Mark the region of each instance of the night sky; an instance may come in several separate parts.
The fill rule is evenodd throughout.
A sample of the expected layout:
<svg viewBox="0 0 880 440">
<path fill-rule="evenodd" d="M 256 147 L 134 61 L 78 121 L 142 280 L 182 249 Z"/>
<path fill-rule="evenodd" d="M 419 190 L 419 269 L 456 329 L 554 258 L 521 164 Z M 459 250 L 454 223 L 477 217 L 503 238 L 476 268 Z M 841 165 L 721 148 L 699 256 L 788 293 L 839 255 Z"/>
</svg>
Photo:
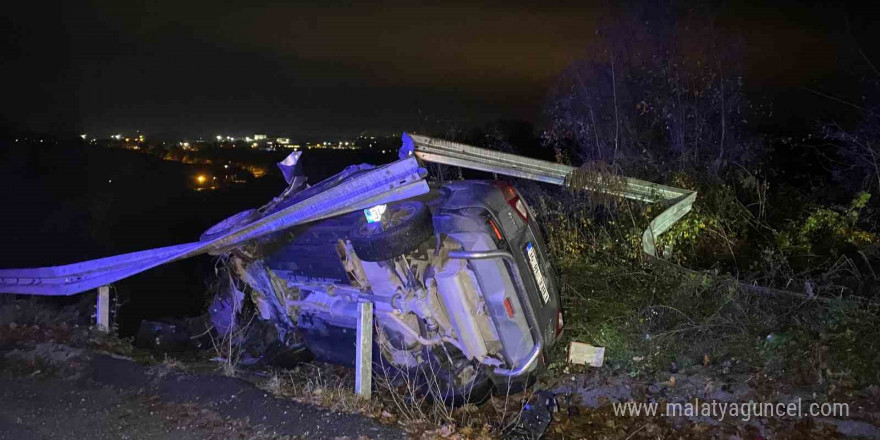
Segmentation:
<svg viewBox="0 0 880 440">
<path fill-rule="evenodd" d="M 0 20 L 4 35 L 0 75 L 4 90 L 0 123 L 11 129 L 56 133 L 89 133 L 97 136 L 137 130 L 159 136 L 271 133 L 298 136 L 353 135 L 366 130 L 395 132 L 445 124 L 476 124 L 499 118 L 540 121 L 543 104 L 555 78 L 574 60 L 588 58 L 597 25 L 609 14 L 608 2 L 539 3 L 489 2 L 318 2 L 308 3 L 244 1 L 208 2 L 99 0 L 94 2 L 26 3 L 6 10 Z M 785 2 L 772 5 L 723 2 L 716 20 L 719 31 L 743 39 L 749 86 L 773 90 L 811 85 L 833 73 L 840 60 L 840 49 L 850 38 L 863 44 L 872 40 L 870 9 Z M 863 46 L 863 50 L 874 56 L 875 47 Z"/>
</svg>

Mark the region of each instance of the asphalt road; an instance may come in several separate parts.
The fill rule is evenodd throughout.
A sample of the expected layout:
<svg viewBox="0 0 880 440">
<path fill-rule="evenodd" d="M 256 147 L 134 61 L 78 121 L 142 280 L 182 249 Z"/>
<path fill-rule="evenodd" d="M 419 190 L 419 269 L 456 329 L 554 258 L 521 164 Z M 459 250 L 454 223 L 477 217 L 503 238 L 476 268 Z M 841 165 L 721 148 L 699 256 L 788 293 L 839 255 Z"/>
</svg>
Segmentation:
<svg viewBox="0 0 880 440">
<path fill-rule="evenodd" d="M 241 379 L 207 374 L 192 374 L 142 365 L 132 361 L 101 354 L 80 353 L 50 355 L 52 361 L 27 362 L 28 353 L 0 352 L 0 439 L 223 439 L 234 438 L 249 439 L 294 438 L 326 439 L 345 438 L 398 439 L 405 437 L 402 431 L 357 414 L 337 413 L 311 405 L 276 397 Z"/>
</svg>

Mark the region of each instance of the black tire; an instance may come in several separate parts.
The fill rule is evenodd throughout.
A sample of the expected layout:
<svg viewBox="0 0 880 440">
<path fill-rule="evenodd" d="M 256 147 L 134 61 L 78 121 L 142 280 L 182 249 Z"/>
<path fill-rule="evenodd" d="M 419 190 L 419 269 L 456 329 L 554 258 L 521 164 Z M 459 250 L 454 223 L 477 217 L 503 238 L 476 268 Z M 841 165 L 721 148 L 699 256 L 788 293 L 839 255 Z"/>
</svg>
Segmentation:
<svg viewBox="0 0 880 440">
<path fill-rule="evenodd" d="M 434 235 L 433 222 L 431 212 L 424 203 L 416 201 L 407 201 L 388 206 L 386 215 L 390 218 L 383 230 L 379 223 L 368 223 L 363 218 L 349 234 L 349 239 L 356 254 L 362 260 L 371 262 L 389 260 L 413 250 L 425 241 Z"/>
<path fill-rule="evenodd" d="M 493 394 L 497 396 L 503 396 L 517 394 L 525 391 L 530 388 L 536 383 L 538 371 L 533 371 L 525 377 L 520 377 L 513 381 L 503 377 L 497 380 L 494 384 Z"/>
</svg>

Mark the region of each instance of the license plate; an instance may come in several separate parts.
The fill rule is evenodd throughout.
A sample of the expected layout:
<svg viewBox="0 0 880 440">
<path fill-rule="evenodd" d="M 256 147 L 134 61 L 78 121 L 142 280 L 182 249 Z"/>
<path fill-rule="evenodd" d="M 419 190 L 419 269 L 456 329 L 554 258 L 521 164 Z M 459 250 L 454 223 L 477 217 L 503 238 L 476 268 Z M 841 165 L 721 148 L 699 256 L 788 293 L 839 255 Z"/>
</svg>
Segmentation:
<svg viewBox="0 0 880 440">
<path fill-rule="evenodd" d="M 547 304 L 550 298 L 549 291 L 545 277 L 539 263 L 538 255 L 537 251 L 532 243 L 528 242 L 525 248 L 525 252 L 530 265 L 531 270 L 535 278 L 541 297 L 543 304 Z"/>
</svg>

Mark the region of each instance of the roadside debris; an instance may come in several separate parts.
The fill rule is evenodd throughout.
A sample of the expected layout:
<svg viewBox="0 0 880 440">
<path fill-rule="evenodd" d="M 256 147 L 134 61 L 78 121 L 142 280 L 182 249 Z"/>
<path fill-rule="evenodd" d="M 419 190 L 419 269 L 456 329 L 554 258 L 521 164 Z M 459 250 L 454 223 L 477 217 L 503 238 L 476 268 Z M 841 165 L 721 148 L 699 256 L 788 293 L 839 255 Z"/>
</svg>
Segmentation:
<svg viewBox="0 0 880 440">
<path fill-rule="evenodd" d="M 553 418 L 553 414 L 558 411 L 558 405 L 555 394 L 550 391 L 540 391 L 535 394 L 537 398 L 534 402 L 525 404 L 520 416 L 514 424 L 505 429 L 502 437 L 506 440 L 537 440 L 543 437 Z"/>
<path fill-rule="evenodd" d="M 143 320 L 140 325 L 135 341 L 137 347 L 152 349 L 164 352 L 180 352 L 189 350 L 195 348 L 190 343 L 190 336 L 185 330 L 174 324 L 163 322 Z"/>
<path fill-rule="evenodd" d="M 205 316 L 180 319 L 166 319 L 159 321 L 143 320 L 140 325 L 134 341 L 136 346 L 162 352 L 179 352 L 197 349 L 211 348 L 211 340 L 209 322 Z"/>
<path fill-rule="evenodd" d="M 583 365 L 588 365 L 594 367 L 601 367 L 604 362 L 604 356 L 605 348 L 593 346 L 589 344 L 572 341 L 570 344 L 569 349 L 568 361 L 571 363 Z"/>
</svg>

